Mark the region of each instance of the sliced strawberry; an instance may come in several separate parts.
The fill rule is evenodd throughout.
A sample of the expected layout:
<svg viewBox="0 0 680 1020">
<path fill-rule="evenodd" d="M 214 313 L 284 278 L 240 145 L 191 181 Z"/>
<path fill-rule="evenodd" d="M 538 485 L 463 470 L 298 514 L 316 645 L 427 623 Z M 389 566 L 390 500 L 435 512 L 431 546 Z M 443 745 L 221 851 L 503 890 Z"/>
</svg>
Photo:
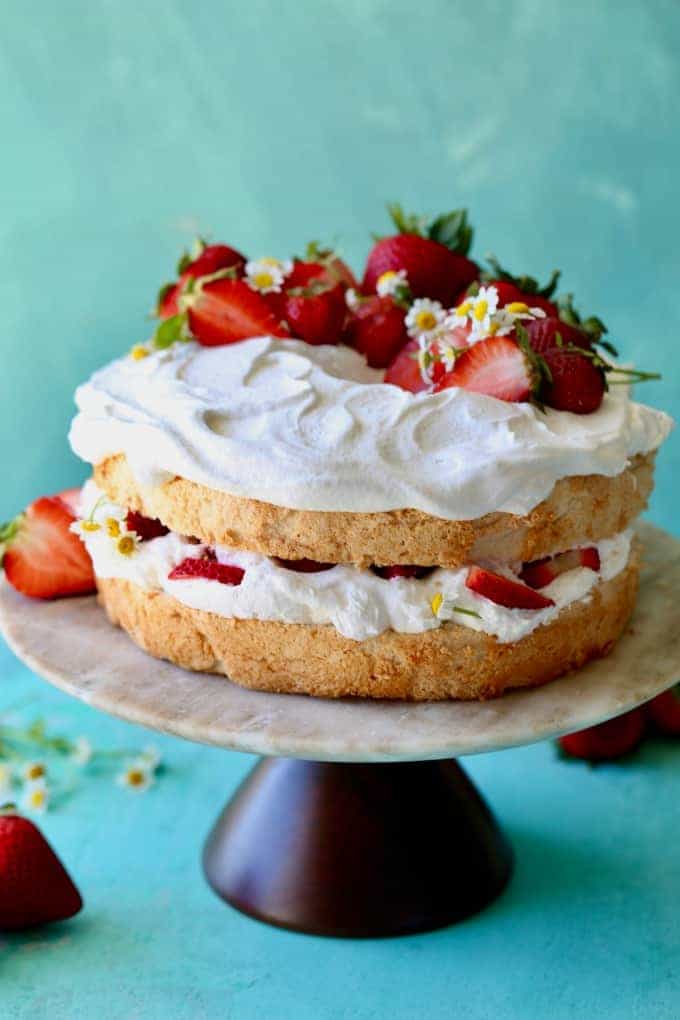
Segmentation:
<svg viewBox="0 0 680 1020">
<path fill-rule="evenodd" d="M 307 287 L 285 294 L 281 303 L 282 316 L 286 321 L 293 336 L 313 345 L 339 343 L 347 314 L 343 286 L 339 284 L 328 286 L 322 285 L 320 290 L 315 287 Z"/>
<path fill-rule="evenodd" d="M 0 814 L 0 931 L 17 931 L 70 918 L 81 910 L 83 902 L 78 890 L 55 853 L 37 828 L 31 821 L 16 814 Z"/>
<path fill-rule="evenodd" d="M 237 566 L 220 563 L 215 559 L 214 554 L 198 558 L 186 558 L 171 570 L 168 576 L 170 580 L 191 579 L 199 578 L 218 581 L 223 584 L 235 586 L 240 585 L 245 574 L 245 570 Z"/>
<path fill-rule="evenodd" d="M 382 274 L 390 270 L 405 270 L 411 292 L 414 297 L 426 296 L 438 300 L 446 306 L 451 305 L 456 295 L 479 276 L 479 267 L 464 255 L 453 251 L 436 241 L 410 233 L 403 233 L 381 239 L 375 244 L 369 255 L 363 279 L 363 290 L 367 293 L 375 292 L 378 280 Z"/>
<path fill-rule="evenodd" d="M 376 295 L 360 302 L 348 319 L 344 338 L 346 343 L 354 347 L 365 356 L 369 365 L 375 368 L 383 368 L 391 362 L 399 350 L 407 344 L 409 339 L 405 323 L 405 311 L 390 297 L 381 297 Z"/>
<path fill-rule="evenodd" d="M 532 610 L 539 610 L 554 605 L 553 601 L 526 585 L 501 575 L 477 566 L 470 567 L 465 584 L 468 589 L 488 599 L 496 604 L 509 608 Z"/>
<path fill-rule="evenodd" d="M 416 340 L 410 340 L 397 354 L 387 368 L 384 378 L 384 382 L 397 386 L 405 390 L 416 393 L 428 389 L 428 385 L 423 378 L 419 366 L 417 356 L 420 347 Z"/>
<path fill-rule="evenodd" d="M 222 278 L 198 287 L 195 293 L 189 297 L 188 322 L 192 335 L 204 346 L 218 346 L 257 336 L 288 337 L 289 333 L 272 311 L 264 297 L 249 286 L 245 281 Z"/>
<path fill-rule="evenodd" d="M 559 738 L 559 746 L 566 755 L 592 762 L 614 760 L 634 750 L 640 743 L 645 733 L 646 725 L 644 712 L 639 708 L 603 723 Z"/>
<path fill-rule="evenodd" d="M 372 566 L 371 571 L 383 579 L 390 580 L 397 578 L 421 579 L 429 575 L 435 568 L 430 566 L 404 565 L 393 565 L 389 566 Z"/>
<path fill-rule="evenodd" d="M 606 388 L 604 372 L 593 362 L 591 354 L 591 341 L 583 331 L 555 318 L 547 318 L 526 322 L 526 330 L 532 348 L 543 358 L 551 377 L 543 380 L 539 394 L 542 401 L 550 407 L 579 414 L 591 413 L 600 407 Z M 572 347 L 581 348 L 585 353 L 580 353 Z"/>
<path fill-rule="evenodd" d="M 453 368 L 435 385 L 435 393 L 450 387 L 458 387 L 512 402 L 527 401 L 536 385 L 536 371 L 526 354 L 513 337 L 495 336 L 476 343 L 457 358 Z"/>
<path fill-rule="evenodd" d="M 526 584 L 535 589 L 539 589 L 545 587 L 563 573 L 581 567 L 586 567 L 598 573 L 600 569 L 600 556 L 596 547 L 588 547 L 581 549 L 576 549 L 523 564 L 520 577 Z"/>
<path fill-rule="evenodd" d="M 674 687 L 658 695 L 644 706 L 645 712 L 659 730 L 665 734 L 675 736 L 680 736 L 680 684 L 676 684 Z"/>
<path fill-rule="evenodd" d="M 0 529 L 0 539 L 5 545 L 3 565 L 7 579 L 17 590 L 28 596 L 47 599 L 64 596 L 86 594 L 96 590 L 91 560 L 81 540 L 69 529 L 76 517 L 59 495 L 37 499 L 14 521 Z"/>
<path fill-rule="evenodd" d="M 133 531 L 140 537 L 141 541 L 149 541 L 168 534 L 169 530 L 160 520 L 147 517 L 136 511 L 128 510 L 126 521 L 126 526 L 129 531 Z"/>
<path fill-rule="evenodd" d="M 203 246 L 199 255 L 193 259 L 186 255 L 180 260 L 180 279 L 163 287 L 159 294 L 157 306 L 157 316 L 164 319 L 179 313 L 178 299 L 184 286 L 189 279 L 193 279 L 212 274 L 221 270 L 232 268 L 238 272 L 244 267 L 246 260 L 242 254 L 229 246 L 221 244 Z"/>
<path fill-rule="evenodd" d="M 58 498 L 64 502 L 71 513 L 76 517 L 79 515 L 80 509 L 80 504 L 82 493 L 82 487 L 76 487 L 66 490 L 65 490 L 58 494 Z"/>
<path fill-rule="evenodd" d="M 272 557 L 273 561 L 278 565 L 284 568 L 295 572 L 308 573 L 312 573 L 323 572 L 331 569 L 337 564 L 319 562 L 306 558 L 298 559 L 294 560 L 277 557 Z"/>
</svg>

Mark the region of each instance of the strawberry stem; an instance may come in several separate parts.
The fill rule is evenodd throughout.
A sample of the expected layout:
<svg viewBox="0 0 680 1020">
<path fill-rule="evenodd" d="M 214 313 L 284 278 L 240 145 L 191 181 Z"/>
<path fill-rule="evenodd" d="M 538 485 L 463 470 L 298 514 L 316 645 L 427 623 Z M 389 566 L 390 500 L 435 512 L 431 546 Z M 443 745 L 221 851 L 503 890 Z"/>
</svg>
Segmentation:
<svg viewBox="0 0 680 1020">
<path fill-rule="evenodd" d="M 536 279 L 528 275 L 515 276 L 503 267 L 494 255 L 490 254 L 485 258 L 491 267 L 491 271 L 483 274 L 484 279 L 488 281 L 495 279 L 510 283 L 526 294 L 539 296 L 548 299 L 552 298 L 558 283 L 561 274 L 561 270 L 554 270 L 546 284 L 541 286 Z"/>
</svg>

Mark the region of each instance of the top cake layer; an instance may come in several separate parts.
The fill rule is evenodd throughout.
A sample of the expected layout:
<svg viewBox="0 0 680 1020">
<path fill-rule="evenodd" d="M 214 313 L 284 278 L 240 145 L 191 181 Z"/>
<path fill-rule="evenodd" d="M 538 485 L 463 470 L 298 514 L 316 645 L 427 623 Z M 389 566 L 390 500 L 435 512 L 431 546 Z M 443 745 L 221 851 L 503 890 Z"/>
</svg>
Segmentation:
<svg viewBox="0 0 680 1020">
<path fill-rule="evenodd" d="M 626 386 L 613 386 L 597 411 L 585 416 L 501 400 L 460 388 L 416 395 L 382 383 L 382 373 L 369 368 L 361 355 L 347 347 L 313 346 L 296 341 L 261 337 L 219 347 L 203 347 L 193 342 L 178 344 L 138 361 L 126 357 L 110 363 L 76 391 L 78 411 L 69 435 L 75 453 L 93 465 L 122 452 L 140 484 L 159 485 L 178 476 L 226 493 L 299 510 L 373 513 L 411 508 L 447 520 L 473 520 L 495 511 L 525 515 L 545 499 L 560 479 L 586 475 L 619 475 L 635 455 L 655 450 L 668 435 L 673 421 L 664 413 L 631 401 Z"/>
</svg>

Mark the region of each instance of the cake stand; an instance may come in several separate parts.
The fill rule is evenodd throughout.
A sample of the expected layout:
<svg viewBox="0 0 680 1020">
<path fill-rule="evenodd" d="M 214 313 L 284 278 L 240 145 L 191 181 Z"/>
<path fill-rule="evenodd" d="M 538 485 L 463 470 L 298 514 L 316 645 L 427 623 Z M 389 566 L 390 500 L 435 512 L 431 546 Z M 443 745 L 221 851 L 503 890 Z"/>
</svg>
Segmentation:
<svg viewBox="0 0 680 1020">
<path fill-rule="evenodd" d="M 341 936 L 395 935 L 441 927 L 475 913 L 501 893 L 512 873 L 512 851 L 485 803 L 454 758 L 526 744 L 592 725 L 640 705 L 680 678 L 680 543 L 650 524 L 640 526 L 645 552 L 639 600 L 632 622 L 611 655 L 549 685 L 484 703 L 411 703 L 358 700 L 335 701 L 248 691 L 218 677 L 188 672 L 145 655 L 122 631 L 112 628 L 93 597 L 40 603 L 22 598 L 2 579 L 0 586 L 0 628 L 12 649 L 30 668 L 66 692 L 115 716 L 190 740 L 265 755 L 227 805 L 206 841 L 202 860 L 207 879 L 218 895 L 241 911 L 269 923 L 304 932 Z"/>
</svg>

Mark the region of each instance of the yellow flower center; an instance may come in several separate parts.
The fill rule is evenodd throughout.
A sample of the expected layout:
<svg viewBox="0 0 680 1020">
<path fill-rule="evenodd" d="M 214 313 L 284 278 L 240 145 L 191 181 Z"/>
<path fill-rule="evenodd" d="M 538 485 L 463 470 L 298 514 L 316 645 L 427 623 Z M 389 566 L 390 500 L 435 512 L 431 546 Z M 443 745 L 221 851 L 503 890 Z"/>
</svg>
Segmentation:
<svg viewBox="0 0 680 1020">
<path fill-rule="evenodd" d="M 477 322 L 481 322 L 485 317 L 488 311 L 488 303 L 485 299 L 481 299 L 476 302 L 473 312 L 473 315 Z"/>
<path fill-rule="evenodd" d="M 456 308 L 456 316 L 463 317 L 467 316 L 471 308 L 471 301 L 465 301 Z"/>
<path fill-rule="evenodd" d="M 416 324 L 418 331 L 427 332 L 435 328 L 437 324 L 437 319 L 434 313 L 429 310 L 421 310 L 416 317 Z"/>
<path fill-rule="evenodd" d="M 433 615 L 437 616 L 443 602 L 443 595 L 440 593 L 436 593 L 432 598 L 430 603 Z"/>
<path fill-rule="evenodd" d="M 272 287 L 274 283 L 274 278 L 272 274 L 265 271 L 256 273 L 252 278 L 254 285 L 260 290 L 265 290 Z"/>
<path fill-rule="evenodd" d="M 510 302 L 506 307 L 509 312 L 515 314 L 525 313 L 529 312 L 529 307 L 523 302 Z"/>
<path fill-rule="evenodd" d="M 497 322 L 492 322 L 489 327 L 489 335 L 494 336 L 498 331 L 501 325 Z"/>
<path fill-rule="evenodd" d="M 118 538 L 120 535 L 120 525 L 119 521 L 114 518 L 110 517 L 106 521 L 106 529 L 109 536 L 113 538 Z"/>
<path fill-rule="evenodd" d="M 394 270 L 389 270 L 382 273 L 378 279 L 378 285 L 383 285 L 388 283 L 393 280 L 397 277 L 397 272 Z"/>
<path fill-rule="evenodd" d="M 144 785 L 145 779 L 145 775 L 143 771 L 139 769 L 130 769 L 127 774 L 127 781 L 130 786 L 137 787 Z"/>
<path fill-rule="evenodd" d="M 149 352 L 143 345 L 137 345 L 132 348 L 130 352 L 130 356 L 133 360 L 138 361 L 143 359 L 149 356 Z"/>
<path fill-rule="evenodd" d="M 90 532 L 95 532 L 100 530 L 100 524 L 93 520 L 83 520 L 81 523 L 81 527 L 83 531 Z"/>
<path fill-rule="evenodd" d="M 130 556 L 136 551 L 136 543 L 133 537 L 129 535 L 125 535 L 118 540 L 117 545 L 117 549 L 120 554 L 124 556 Z"/>
<path fill-rule="evenodd" d="M 38 788 L 30 791 L 28 800 L 31 807 L 37 809 L 42 808 L 46 802 L 46 792 L 42 789 Z"/>
<path fill-rule="evenodd" d="M 26 778 L 30 781 L 34 781 L 45 776 L 46 772 L 45 766 L 40 763 L 35 763 L 26 770 Z"/>
</svg>

